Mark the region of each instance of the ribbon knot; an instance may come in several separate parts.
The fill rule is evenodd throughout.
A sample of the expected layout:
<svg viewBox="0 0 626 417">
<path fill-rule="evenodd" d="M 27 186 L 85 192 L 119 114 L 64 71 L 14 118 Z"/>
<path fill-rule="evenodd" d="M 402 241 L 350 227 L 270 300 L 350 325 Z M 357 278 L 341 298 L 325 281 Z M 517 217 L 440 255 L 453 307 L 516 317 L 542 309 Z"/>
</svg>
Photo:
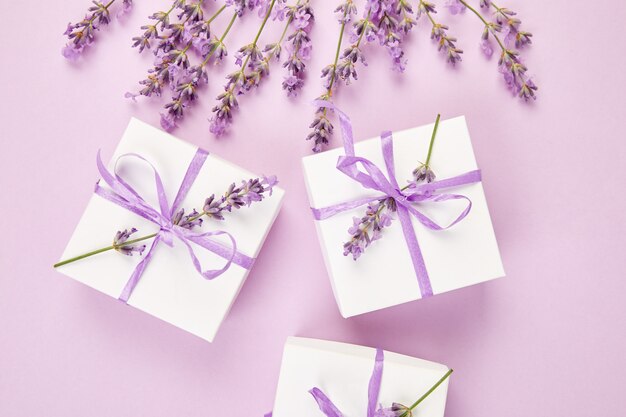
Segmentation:
<svg viewBox="0 0 626 417">
<path fill-rule="evenodd" d="M 464 219 L 470 212 L 472 204 L 468 197 L 458 194 L 436 194 L 437 190 L 475 183 L 481 181 L 480 169 L 449 178 L 421 184 L 411 183 L 402 189 L 399 185 L 395 173 L 392 132 L 386 131 L 381 134 L 381 147 L 387 176 L 370 160 L 355 155 L 352 128 L 349 117 L 330 102 L 316 100 L 317 107 L 325 107 L 335 111 L 339 116 L 345 155 L 338 158 L 337 169 L 367 189 L 373 189 L 383 194 L 379 196 L 364 198 L 319 209 L 312 208 L 315 220 L 323 220 L 338 214 L 384 198 L 392 198 L 397 204 L 397 212 L 409 250 L 422 297 L 428 297 L 433 295 L 431 283 L 417 239 L 411 218 L 412 217 L 428 229 L 438 231 L 448 229 Z M 419 203 L 441 203 L 449 200 L 464 200 L 467 204 L 455 220 L 446 226 L 442 226 L 418 210 Z"/>
<path fill-rule="evenodd" d="M 186 247 L 196 270 L 206 279 L 211 280 L 226 272 L 233 263 L 246 269 L 251 269 L 254 259 L 237 251 L 236 241 L 232 235 L 225 231 L 219 230 L 204 232 L 195 232 L 189 229 L 175 225 L 172 219 L 198 175 L 209 153 L 199 148 L 191 161 L 180 187 L 173 204 L 169 206 L 161 177 L 155 167 L 147 160 L 140 155 L 133 153 L 124 154 L 117 159 L 113 173 L 109 172 L 104 165 L 98 152 L 96 161 L 99 173 L 110 189 L 103 188 L 97 183 L 94 192 L 103 198 L 157 225 L 159 229 L 145 257 L 139 262 L 125 286 L 118 299 L 126 303 L 140 279 L 146 267 L 152 258 L 155 247 L 161 242 L 173 248 L 175 238 L 182 242 Z M 153 171 L 159 208 L 153 207 L 131 186 L 120 176 L 117 169 L 119 162 L 124 158 L 135 158 L 147 164 Z M 226 263 L 221 269 L 203 270 L 200 262 L 195 253 L 191 243 L 198 245 L 225 259 Z M 227 246 L 209 238 L 223 234 L 229 238 L 231 245 Z"/>
</svg>

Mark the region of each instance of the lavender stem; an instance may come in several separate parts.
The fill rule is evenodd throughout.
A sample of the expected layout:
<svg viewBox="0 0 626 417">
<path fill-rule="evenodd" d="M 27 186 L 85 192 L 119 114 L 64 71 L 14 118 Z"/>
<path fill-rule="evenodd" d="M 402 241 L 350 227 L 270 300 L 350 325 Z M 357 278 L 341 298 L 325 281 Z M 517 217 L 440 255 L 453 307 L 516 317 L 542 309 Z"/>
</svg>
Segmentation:
<svg viewBox="0 0 626 417">
<path fill-rule="evenodd" d="M 503 52 L 507 51 L 507 49 L 496 33 L 492 28 L 490 24 L 485 19 L 476 9 L 471 6 L 464 0 L 459 0 L 459 2 L 469 9 L 471 11 L 484 23 L 486 27 L 488 27 L 493 36 L 496 40 Z"/>
<path fill-rule="evenodd" d="M 56 268 L 79 260 L 98 254 L 125 246 L 129 245 L 155 237 L 158 234 L 155 233 L 124 242 L 122 245 L 113 245 L 101 248 L 63 261 L 57 263 L 52 266 Z"/>
<path fill-rule="evenodd" d="M 429 164 L 432 152 L 434 142 L 441 116 L 439 113 L 436 118 L 435 124 L 433 130 L 430 141 L 429 146 L 427 157 L 425 164 L 426 167 L 429 168 Z"/>
<path fill-rule="evenodd" d="M 449 369 L 444 376 L 439 379 L 433 386 L 404 412 L 400 417 L 405 417 L 422 402 L 433 392 L 453 373 L 453 369 Z"/>
</svg>

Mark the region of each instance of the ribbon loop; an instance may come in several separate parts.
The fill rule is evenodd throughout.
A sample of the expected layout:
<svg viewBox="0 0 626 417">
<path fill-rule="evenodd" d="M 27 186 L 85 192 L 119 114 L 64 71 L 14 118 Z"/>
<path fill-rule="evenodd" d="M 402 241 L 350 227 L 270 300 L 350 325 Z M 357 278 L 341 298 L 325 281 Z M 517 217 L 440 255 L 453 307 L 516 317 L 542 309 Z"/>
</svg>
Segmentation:
<svg viewBox="0 0 626 417">
<path fill-rule="evenodd" d="M 127 302 L 153 255 L 155 249 L 160 241 L 172 248 L 175 237 L 186 246 L 196 271 L 208 280 L 212 280 L 227 271 L 233 263 L 247 269 L 252 267 L 254 259 L 238 252 L 236 242 L 233 236 L 225 231 L 218 230 L 200 233 L 173 224 L 172 219 L 178 208 L 186 196 L 207 158 L 208 153 L 202 149 L 198 149 L 189 166 L 172 206 L 169 206 L 162 180 L 156 168 L 147 160 L 139 154 L 131 153 L 121 155 L 116 161 L 113 173 L 108 172 L 101 159 L 99 150 L 97 156 L 97 164 L 98 170 L 103 180 L 111 189 L 104 189 L 97 183 L 94 192 L 98 195 L 115 204 L 130 211 L 159 226 L 159 230 L 146 254 L 136 267 L 126 284 L 119 298 L 122 302 Z M 125 180 L 119 174 L 117 169 L 119 162 L 124 158 L 136 158 L 148 164 L 153 171 L 159 209 L 154 208 Z M 223 267 L 218 269 L 203 270 L 201 263 L 195 253 L 191 243 L 196 244 L 227 260 Z M 230 247 L 209 238 L 217 235 L 226 235 L 230 241 Z"/>
<path fill-rule="evenodd" d="M 481 178 L 480 170 L 471 171 L 454 177 L 422 184 L 410 184 L 403 189 L 399 186 L 395 173 L 392 132 L 384 131 L 381 135 L 381 148 L 387 176 L 370 160 L 355 155 L 352 127 L 349 117 L 331 103 L 326 101 L 315 101 L 316 106 L 331 109 L 339 116 L 345 155 L 338 158 L 337 169 L 364 187 L 383 193 L 379 197 L 363 198 L 319 209 L 312 208 L 315 220 L 322 220 L 380 199 L 391 198 L 396 202 L 398 217 L 400 221 L 417 277 L 422 297 L 427 297 L 433 294 L 431 284 L 412 223 L 411 216 L 428 229 L 438 231 L 449 229 L 467 217 L 471 210 L 472 202 L 468 197 L 458 194 L 435 194 L 440 190 L 480 182 Z M 415 204 L 426 203 L 440 203 L 451 200 L 465 200 L 468 204 L 450 224 L 442 226 L 418 210 Z"/>
<path fill-rule="evenodd" d="M 382 349 L 376 349 L 376 353 L 374 366 L 368 387 L 367 417 L 375 417 L 376 409 L 381 386 L 384 361 L 384 353 Z M 344 416 L 320 388 L 314 387 L 309 392 L 316 401 L 321 411 L 328 417 L 342 417 Z"/>
</svg>

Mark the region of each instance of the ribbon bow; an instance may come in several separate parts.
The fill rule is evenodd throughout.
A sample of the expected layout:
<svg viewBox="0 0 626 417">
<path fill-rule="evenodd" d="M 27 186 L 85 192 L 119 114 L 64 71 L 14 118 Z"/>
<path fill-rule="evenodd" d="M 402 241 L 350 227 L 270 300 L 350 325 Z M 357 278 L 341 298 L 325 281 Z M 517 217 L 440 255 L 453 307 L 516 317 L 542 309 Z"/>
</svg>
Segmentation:
<svg viewBox="0 0 626 417">
<path fill-rule="evenodd" d="M 401 189 L 396 178 L 394 162 L 392 133 L 388 131 L 382 132 L 381 137 L 382 153 L 386 168 L 387 176 L 372 162 L 365 158 L 355 156 L 353 135 L 350 120 L 347 115 L 338 109 L 331 103 L 324 101 L 317 101 L 316 105 L 334 110 L 339 116 L 345 155 L 338 158 L 337 169 L 366 188 L 380 191 L 383 196 L 364 198 L 319 209 L 312 208 L 313 215 L 316 220 L 323 220 L 338 214 L 386 197 L 391 198 L 396 202 L 398 215 L 416 274 L 422 297 L 428 297 L 433 295 L 432 287 L 411 219 L 411 215 L 427 228 L 436 231 L 448 229 L 464 219 L 470 212 L 472 205 L 471 201 L 467 196 L 456 194 L 434 194 L 439 190 L 474 183 L 482 181 L 480 170 L 475 170 L 453 177 L 428 183 L 418 184 Z M 436 203 L 459 199 L 465 200 L 468 204 L 455 220 L 446 226 L 440 225 L 422 213 L 415 207 L 416 203 L 432 202 Z M 364 171 L 359 170 L 359 164 L 363 167 Z"/>
<path fill-rule="evenodd" d="M 376 351 L 375 362 L 368 388 L 368 398 L 367 417 L 375 417 L 376 409 L 381 385 L 384 357 L 384 353 L 382 349 L 377 349 Z M 314 387 L 309 391 L 316 401 L 321 411 L 328 417 L 343 417 L 343 415 L 327 396 L 318 388 Z"/>
<path fill-rule="evenodd" d="M 97 157 L 97 164 L 98 170 L 104 181 L 111 189 L 102 188 L 97 182 L 94 192 L 98 195 L 158 225 L 159 229 L 146 255 L 136 267 L 118 299 L 127 302 L 153 255 L 154 248 L 162 241 L 171 248 L 175 237 L 181 241 L 187 248 L 195 268 L 205 279 L 210 280 L 215 278 L 222 274 L 234 263 L 246 269 L 251 269 L 254 259 L 237 251 L 236 242 L 233 236 L 226 232 L 220 230 L 198 233 L 174 224 L 172 218 L 194 182 L 208 155 L 206 151 L 198 149 L 189 166 L 179 189 L 173 204 L 169 206 L 161 178 L 155 167 L 148 160 L 137 154 L 133 153 L 123 154 L 117 159 L 113 173 L 109 172 L 102 162 L 99 151 Z M 136 190 L 132 187 L 118 174 L 117 169 L 118 163 L 124 158 L 136 158 L 148 164 L 154 173 L 159 209 L 154 208 L 143 199 Z M 194 243 L 225 259 L 226 263 L 221 269 L 203 270 L 201 264 L 190 243 Z M 208 238 L 216 235 L 226 235 L 231 241 L 230 248 Z"/>
</svg>

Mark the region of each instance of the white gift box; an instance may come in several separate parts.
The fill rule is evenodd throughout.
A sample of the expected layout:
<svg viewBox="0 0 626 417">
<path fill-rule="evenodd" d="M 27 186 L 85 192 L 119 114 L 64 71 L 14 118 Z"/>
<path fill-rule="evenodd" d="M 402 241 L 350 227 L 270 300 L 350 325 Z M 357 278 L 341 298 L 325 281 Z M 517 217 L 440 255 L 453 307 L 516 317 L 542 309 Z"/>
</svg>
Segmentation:
<svg viewBox="0 0 626 417">
<path fill-rule="evenodd" d="M 351 256 L 343 256 L 343 244 L 351 238 L 348 230 L 352 225 L 352 218 L 364 216 L 366 205 L 315 222 L 326 265 L 331 281 L 334 294 L 342 316 L 349 317 L 422 298 L 408 246 L 396 214 L 391 226 L 382 230 L 383 238 L 372 243 L 355 262 Z M 434 295 L 504 276 L 503 268 L 482 185 L 478 182 L 440 191 L 464 195 L 472 200 L 472 208 L 466 218 L 448 230 L 436 231 L 428 229 L 411 217 Z M 319 209 L 368 197 L 379 196 L 380 192 L 366 188 L 336 169 L 338 157 L 344 155 L 343 147 L 303 158 L 304 175 L 311 207 Z M 439 180 L 456 176 L 478 169 L 464 116 L 440 122 L 431 158 L 430 165 Z M 426 158 L 434 124 L 393 133 L 396 176 L 401 187 L 411 178 L 413 170 Z M 466 208 L 463 200 L 450 200 L 435 204 L 427 202 L 416 205 L 419 210 L 443 226 L 450 223 Z M 355 143 L 356 157 L 366 157 L 386 173 L 379 137 Z"/>
<path fill-rule="evenodd" d="M 368 387 L 375 361 L 376 349 L 363 346 L 305 338 L 289 337 L 285 345 L 273 412 L 273 417 L 325 417 L 309 391 L 315 387 L 319 388 L 341 412 L 344 417 L 367 417 Z M 444 365 L 395 353 L 384 351 L 383 371 L 378 401 L 384 407 L 389 407 L 393 402 L 410 406 L 442 378 L 449 369 Z M 449 377 L 427 397 L 413 412 L 413 416 L 443 417 L 444 414 Z"/>
<path fill-rule="evenodd" d="M 175 237 L 172 248 L 161 242 L 155 247 L 152 258 L 129 299 L 128 304 L 209 341 L 213 339 L 250 271 L 233 263 L 224 274 L 212 280 L 205 280 L 195 269 L 185 245 Z M 168 202 L 172 204 L 197 148 L 136 119 L 131 120 L 107 168 L 112 173 L 117 156 L 129 153 L 138 153 L 154 165 L 162 179 Z M 132 239 L 159 231 L 157 225 L 99 196 L 94 193 L 61 258 L 67 259 L 98 248 L 111 245 L 116 231 L 134 227 L 140 230 L 129 238 Z M 223 230 L 235 237 L 239 253 L 256 258 L 279 211 L 284 191 L 274 186 L 273 193 L 261 201 L 226 214 L 223 221 L 205 218 L 202 227 L 194 229 L 199 232 Z M 126 256 L 112 250 L 57 268 L 64 274 L 117 299 L 143 256 Z M 194 208 L 201 211 L 205 199 L 214 193 L 219 198 L 233 182 L 237 183 L 257 176 L 228 162 L 209 154 L 187 195 L 180 205 L 188 213 Z M 156 195 L 154 175 L 148 165 L 126 157 L 118 168 L 120 174 L 152 207 L 159 208 Z M 225 259 L 197 245 L 191 244 L 204 269 L 219 269 L 226 263 Z M 230 240 L 222 235 L 211 238 L 230 247 Z M 150 247 L 151 240 L 144 242 Z"/>
</svg>

